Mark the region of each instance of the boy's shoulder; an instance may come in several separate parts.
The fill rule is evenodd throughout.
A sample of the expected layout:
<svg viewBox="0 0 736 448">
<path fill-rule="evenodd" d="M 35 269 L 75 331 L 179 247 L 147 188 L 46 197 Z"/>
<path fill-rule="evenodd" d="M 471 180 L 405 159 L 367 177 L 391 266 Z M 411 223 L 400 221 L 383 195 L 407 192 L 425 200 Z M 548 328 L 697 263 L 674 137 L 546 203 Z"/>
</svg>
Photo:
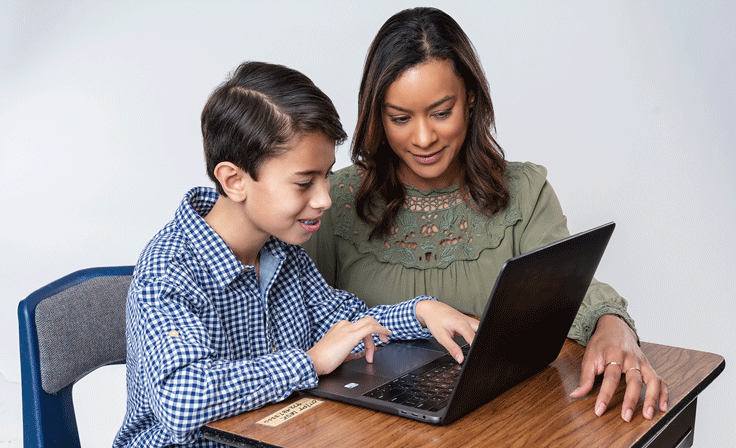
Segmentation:
<svg viewBox="0 0 736 448">
<path fill-rule="evenodd" d="M 172 270 L 181 271 L 182 265 L 191 264 L 186 261 L 191 259 L 191 244 L 175 221 L 171 221 L 151 239 L 142 252 L 136 264 L 134 274 L 134 283 L 138 284 L 161 280 L 172 277 Z"/>
<path fill-rule="evenodd" d="M 226 251 L 227 247 L 204 221 L 201 217 L 211 208 L 219 195 L 211 188 L 198 187 L 190 190 L 186 193 L 175 213 L 175 218 L 163 227 L 147 244 L 141 254 L 136 265 L 134 281 L 152 281 L 174 276 L 194 276 L 196 271 L 207 269 L 209 265 L 216 262 L 221 264 L 223 260 L 222 253 Z"/>
</svg>

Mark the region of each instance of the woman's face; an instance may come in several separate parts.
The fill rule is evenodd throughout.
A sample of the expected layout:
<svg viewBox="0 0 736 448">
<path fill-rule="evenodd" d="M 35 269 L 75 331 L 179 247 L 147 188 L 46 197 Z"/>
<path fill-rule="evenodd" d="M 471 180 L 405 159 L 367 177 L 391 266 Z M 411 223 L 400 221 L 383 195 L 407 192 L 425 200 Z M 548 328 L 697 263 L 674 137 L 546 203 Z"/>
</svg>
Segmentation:
<svg viewBox="0 0 736 448">
<path fill-rule="evenodd" d="M 473 99 L 468 97 L 463 80 L 456 74 L 451 62 L 444 60 L 431 60 L 405 70 L 387 89 L 382 110 L 382 123 L 389 144 L 400 160 L 399 177 L 401 182 L 422 190 L 429 190 L 447 187 L 459 181 L 461 173 L 458 155 L 462 148 L 468 128 L 469 114 Z"/>
</svg>

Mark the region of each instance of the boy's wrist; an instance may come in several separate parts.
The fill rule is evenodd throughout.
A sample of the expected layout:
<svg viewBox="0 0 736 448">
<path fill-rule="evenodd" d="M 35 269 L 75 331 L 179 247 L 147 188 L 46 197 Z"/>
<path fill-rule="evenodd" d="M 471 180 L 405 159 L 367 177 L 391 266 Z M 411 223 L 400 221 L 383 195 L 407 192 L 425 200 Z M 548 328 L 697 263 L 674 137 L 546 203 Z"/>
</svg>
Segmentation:
<svg viewBox="0 0 736 448">
<path fill-rule="evenodd" d="M 437 299 L 433 297 L 429 296 L 419 296 L 416 303 L 415 308 L 415 316 L 417 320 L 423 329 L 427 327 L 425 317 L 427 309 L 431 307 L 431 303 L 437 301 Z"/>
</svg>

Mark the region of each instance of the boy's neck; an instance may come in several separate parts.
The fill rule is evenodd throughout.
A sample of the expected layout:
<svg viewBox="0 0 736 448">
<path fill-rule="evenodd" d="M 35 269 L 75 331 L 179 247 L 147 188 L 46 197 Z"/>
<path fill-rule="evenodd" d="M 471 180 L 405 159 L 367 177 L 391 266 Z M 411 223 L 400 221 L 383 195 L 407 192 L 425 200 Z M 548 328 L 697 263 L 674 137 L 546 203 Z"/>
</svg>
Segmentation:
<svg viewBox="0 0 736 448">
<path fill-rule="evenodd" d="M 258 260 L 260 251 L 270 236 L 252 228 L 252 224 L 243 218 L 242 205 L 231 200 L 225 196 L 221 195 L 204 219 L 223 240 L 242 263 L 258 267 Z"/>
</svg>

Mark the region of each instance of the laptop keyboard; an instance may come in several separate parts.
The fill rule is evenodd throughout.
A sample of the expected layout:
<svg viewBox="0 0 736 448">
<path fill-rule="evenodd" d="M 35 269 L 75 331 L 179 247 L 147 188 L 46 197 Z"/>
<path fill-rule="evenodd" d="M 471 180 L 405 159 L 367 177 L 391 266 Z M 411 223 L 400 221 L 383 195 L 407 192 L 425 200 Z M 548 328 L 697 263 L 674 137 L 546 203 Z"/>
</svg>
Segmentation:
<svg viewBox="0 0 736 448">
<path fill-rule="evenodd" d="M 418 409 L 430 411 L 439 411 L 446 406 L 457 382 L 462 366 L 453 361 L 447 361 L 439 364 L 420 374 L 409 373 L 363 394 L 365 396 L 400 404 Z"/>
</svg>

